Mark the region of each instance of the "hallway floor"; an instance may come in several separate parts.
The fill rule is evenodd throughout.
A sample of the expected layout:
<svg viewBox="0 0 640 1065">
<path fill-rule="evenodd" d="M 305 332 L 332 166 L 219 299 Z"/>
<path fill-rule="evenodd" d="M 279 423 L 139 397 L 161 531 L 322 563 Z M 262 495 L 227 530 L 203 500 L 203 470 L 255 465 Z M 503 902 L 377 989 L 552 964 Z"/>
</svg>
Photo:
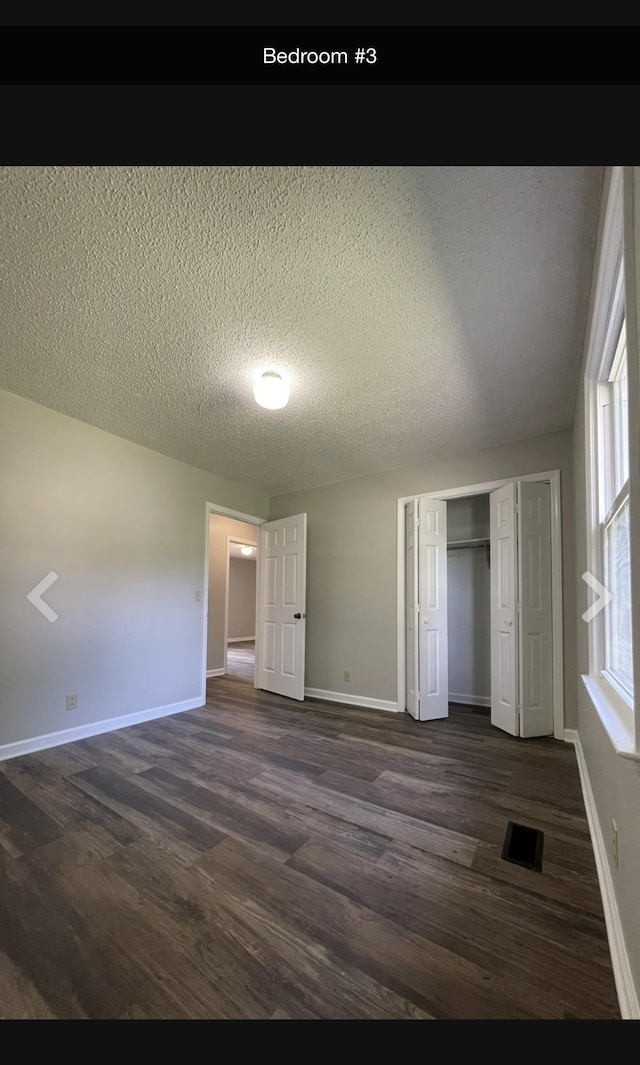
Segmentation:
<svg viewBox="0 0 640 1065">
<path fill-rule="evenodd" d="M 245 641 L 237 643 L 232 643 L 228 644 L 227 653 L 227 675 L 247 679 L 253 681 L 254 677 L 255 661 L 255 641 Z"/>
</svg>

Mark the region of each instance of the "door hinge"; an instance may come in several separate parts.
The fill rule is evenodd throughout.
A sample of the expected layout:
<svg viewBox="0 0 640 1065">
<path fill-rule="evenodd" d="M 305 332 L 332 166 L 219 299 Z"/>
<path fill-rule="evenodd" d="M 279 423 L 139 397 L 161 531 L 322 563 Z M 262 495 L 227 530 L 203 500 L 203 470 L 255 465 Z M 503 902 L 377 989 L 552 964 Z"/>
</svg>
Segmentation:
<svg viewBox="0 0 640 1065">
<path fill-rule="evenodd" d="M 522 604 L 520 602 L 516 604 L 516 610 L 519 614 L 520 613 L 522 608 Z"/>
</svg>

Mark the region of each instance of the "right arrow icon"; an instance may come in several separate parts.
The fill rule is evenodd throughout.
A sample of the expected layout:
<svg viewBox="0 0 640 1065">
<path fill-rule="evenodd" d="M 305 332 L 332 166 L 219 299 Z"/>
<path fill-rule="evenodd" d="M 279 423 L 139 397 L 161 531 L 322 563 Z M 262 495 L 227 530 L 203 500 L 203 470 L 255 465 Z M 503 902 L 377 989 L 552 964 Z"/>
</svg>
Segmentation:
<svg viewBox="0 0 640 1065">
<path fill-rule="evenodd" d="M 613 597 L 612 593 L 588 571 L 582 574 L 582 578 L 589 587 L 595 592 L 598 597 L 582 615 L 582 619 L 588 623 L 596 617 L 598 613 L 610 603 Z"/>
</svg>

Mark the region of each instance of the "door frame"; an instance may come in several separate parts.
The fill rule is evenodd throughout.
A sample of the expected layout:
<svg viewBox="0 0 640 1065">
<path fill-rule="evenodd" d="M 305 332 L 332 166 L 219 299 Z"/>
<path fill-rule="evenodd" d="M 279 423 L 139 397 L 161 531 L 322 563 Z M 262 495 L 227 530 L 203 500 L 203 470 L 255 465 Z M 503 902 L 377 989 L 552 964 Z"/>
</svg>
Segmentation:
<svg viewBox="0 0 640 1065">
<path fill-rule="evenodd" d="M 205 506 L 204 531 L 203 593 L 202 598 L 202 645 L 201 692 L 202 704 L 206 704 L 208 615 L 209 581 L 209 531 L 211 514 L 217 514 L 258 526 L 267 522 L 267 518 L 248 514 L 213 503 L 207 502 Z M 260 536 L 257 537 L 256 555 L 257 579 L 260 551 Z M 258 653 L 258 633 L 256 624 L 256 662 Z M 225 637 L 227 628 L 226 615 L 227 607 L 225 601 Z M 227 583 L 228 581 L 228 550 L 227 552 Z M 225 670 L 226 668 L 226 642 L 225 644 Z M 228 597 L 228 582 L 227 584 L 227 599 Z"/>
<path fill-rule="evenodd" d="M 405 709 L 406 688 L 405 671 L 406 643 L 405 620 L 405 507 L 408 502 L 420 497 L 435 498 L 445 500 L 474 495 L 486 494 L 512 481 L 544 481 L 550 483 L 551 518 L 552 639 L 553 643 L 553 707 L 554 735 L 556 739 L 564 740 L 564 695 L 562 559 L 561 499 L 560 470 L 556 469 L 539 473 L 506 477 L 489 482 L 426 492 L 417 492 L 397 500 L 397 706 L 399 712 Z"/>
<path fill-rule="evenodd" d="M 227 535 L 227 548 L 226 567 L 225 590 L 225 614 L 224 637 L 224 673 L 227 674 L 228 632 L 229 596 L 230 570 L 230 557 L 229 548 L 231 543 L 237 543 L 252 546 L 256 549 L 255 563 L 256 567 L 256 580 L 257 578 L 257 556 L 258 542 L 255 540 L 243 539 L 239 537 L 231 535 Z M 254 613 L 254 641 L 257 634 L 257 618 Z M 254 671 L 254 680 L 255 678 L 255 669 Z"/>
</svg>

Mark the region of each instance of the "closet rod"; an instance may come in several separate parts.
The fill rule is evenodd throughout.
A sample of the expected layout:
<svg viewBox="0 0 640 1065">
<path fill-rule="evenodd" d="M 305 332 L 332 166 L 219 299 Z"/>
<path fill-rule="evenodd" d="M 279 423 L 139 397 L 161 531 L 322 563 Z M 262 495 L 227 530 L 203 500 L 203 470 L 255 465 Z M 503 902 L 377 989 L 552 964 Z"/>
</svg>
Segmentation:
<svg viewBox="0 0 640 1065">
<path fill-rule="evenodd" d="M 484 547 L 486 554 L 487 565 L 490 567 L 490 540 L 487 538 L 476 538 L 476 539 L 457 541 L 452 541 L 447 544 L 447 550 L 451 549 L 453 550 L 458 549 Z"/>
<path fill-rule="evenodd" d="M 489 540 L 485 538 L 456 541 L 452 541 L 447 544 L 447 549 L 458 549 L 488 546 L 489 544 Z"/>
</svg>

